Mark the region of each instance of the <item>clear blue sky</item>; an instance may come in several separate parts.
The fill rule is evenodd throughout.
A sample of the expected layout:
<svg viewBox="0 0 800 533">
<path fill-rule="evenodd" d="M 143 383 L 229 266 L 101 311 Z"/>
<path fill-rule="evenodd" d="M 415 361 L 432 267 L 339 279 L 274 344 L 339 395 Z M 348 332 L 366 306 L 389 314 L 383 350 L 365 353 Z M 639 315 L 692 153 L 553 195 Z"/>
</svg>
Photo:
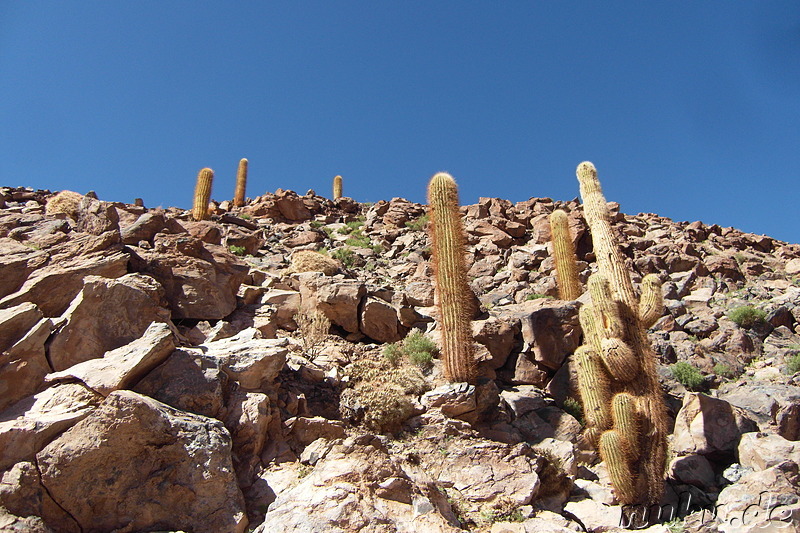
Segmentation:
<svg viewBox="0 0 800 533">
<path fill-rule="evenodd" d="M 564 1 L 448 2 L 324 2 L 0 1 L 0 185 L 98 192 L 102 199 L 130 202 L 140 196 L 148 206 L 190 206 L 197 171 L 207 165 L 215 170 L 214 199 L 232 198 L 238 159 L 250 159 L 248 197 L 282 188 L 330 195 L 332 176 L 343 174 L 345 194 L 363 202 L 402 197 L 424 203 L 427 180 L 436 171 L 449 170 L 459 182 L 462 204 L 474 203 L 482 195 L 520 201 L 534 196 L 568 200 L 579 195 L 574 169 L 583 159 L 595 162 L 608 199 L 620 202 L 625 213 L 652 212 L 678 220 L 701 220 L 800 243 L 800 2 L 743 1 L 595 2 Z"/>
</svg>

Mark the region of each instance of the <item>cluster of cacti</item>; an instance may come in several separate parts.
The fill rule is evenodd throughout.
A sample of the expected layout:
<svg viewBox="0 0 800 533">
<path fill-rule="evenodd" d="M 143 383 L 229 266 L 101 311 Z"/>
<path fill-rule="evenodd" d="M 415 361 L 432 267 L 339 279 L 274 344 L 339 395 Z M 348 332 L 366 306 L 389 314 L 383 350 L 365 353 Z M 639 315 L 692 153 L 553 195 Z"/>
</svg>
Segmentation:
<svg viewBox="0 0 800 533">
<path fill-rule="evenodd" d="M 589 280 L 590 304 L 582 306 L 579 317 L 587 343 L 576 351 L 579 387 L 587 423 L 584 437 L 596 447 L 607 465 L 617 497 L 624 504 L 657 504 L 662 496 L 667 448 L 667 413 L 656 371 L 656 358 L 645 331 L 660 317 L 663 310 L 660 281 L 656 275 L 648 275 L 643 279 L 641 301 L 637 300 L 623 255 L 612 234 L 610 213 L 598 181 L 595 167 L 589 161 L 579 164 L 577 171 L 585 215 L 592 237 L 598 270 Z"/>
<path fill-rule="evenodd" d="M 247 177 L 248 161 L 246 158 L 242 158 L 239 163 L 237 174 L 235 190 L 233 201 L 233 205 L 236 207 L 240 207 L 244 206 L 245 202 L 246 187 Z"/>
<path fill-rule="evenodd" d="M 582 293 L 579 277 L 575 249 L 569 229 L 567 214 L 561 210 L 555 210 L 550 217 L 550 221 L 552 252 L 555 262 L 559 298 L 563 300 L 576 300 Z"/>
<path fill-rule="evenodd" d="M 336 200 L 342 197 L 343 191 L 343 183 L 342 178 L 339 174 L 333 178 L 333 199 Z"/>
<path fill-rule="evenodd" d="M 211 192 L 214 173 L 212 169 L 208 168 L 202 168 L 198 174 L 194 195 L 192 214 L 192 218 L 197 221 L 203 220 L 208 218 L 209 210 L 209 204 L 211 197 Z"/>
<path fill-rule="evenodd" d="M 431 178 L 428 188 L 428 198 L 430 217 L 430 229 L 438 310 L 441 329 L 441 349 L 444 377 L 452 382 L 475 382 L 476 372 L 471 327 L 472 307 L 471 290 L 468 284 L 467 271 L 464 259 L 464 235 L 459 208 L 458 189 L 454 180 L 448 173 L 438 173 Z"/>
</svg>

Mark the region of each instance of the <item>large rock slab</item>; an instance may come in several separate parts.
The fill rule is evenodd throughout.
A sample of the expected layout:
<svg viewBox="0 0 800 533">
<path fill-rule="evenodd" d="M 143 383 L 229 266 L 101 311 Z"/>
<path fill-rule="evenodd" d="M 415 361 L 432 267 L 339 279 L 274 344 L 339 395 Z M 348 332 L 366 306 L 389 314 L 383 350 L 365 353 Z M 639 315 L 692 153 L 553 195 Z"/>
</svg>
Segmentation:
<svg viewBox="0 0 800 533">
<path fill-rule="evenodd" d="M 45 377 L 51 370 L 46 355 L 45 344 L 54 328 L 53 322 L 47 318 L 42 319 L 12 346 L 0 354 L 0 412 L 20 400 L 36 393 L 43 387 Z"/>
<path fill-rule="evenodd" d="M 800 389 L 794 385 L 780 383 L 758 382 L 725 384 L 719 391 L 719 397 L 738 407 L 745 409 L 750 417 L 757 421 L 762 431 L 775 430 L 786 439 L 796 441 L 800 440 Z"/>
<path fill-rule="evenodd" d="M 800 489 L 797 463 L 787 461 L 770 468 L 745 474 L 737 483 L 727 486 L 721 491 L 714 507 L 717 529 L 724 533 L 797 532 L 797 522 L 800 517 Z"/>
<path fill-rule="evenodd" d="M 381 447 L 348 439 L 332 448 L 323 459 L 318 461 L 313 471 L 292 487 L 279 493 L 267 512 L 264 522 L 253 533 L 288 531 L 300 533 L 368 531 L 395 531 L 399 533 L 454 533 L 463 531 L 447 520 L 443 512 L 449 513 L 449 506 L 443 496 L 430 486 L 414 483 Z"/>
<path fill-rule="evenodd" d="M 151 277 L 140 274 L 128 274 L 119 278 L 111 279 L 94 276 L 89 276 L 85 279 L 83 288 L 62 317 L 64 322 L 50 342 L 49 354 L 54 370 L 60 371 L 87 360 L 102 357 L 104 353 L 124 345 L 140 337 L 153 322 L 169 322 L 170 316 L 163 288 Z"/>
<path fill-rule="evenodd" d="M 247 526 L 242 495 L 236 483 L 231 460 L 231 438 L 220 421 L 175 410 L 154 400 L 130 391 L 115 391 L 91 415 L 68 430 L 37 454 L 42 484 L 53 499 L 77 521 L 83 531 L 205 531 L 241 533 Z M 43 517 L 48 525 L 58 527 L 57 518 L 48 514 Z"/>
<path fill-rule="evenodd" d="M 800 464 L 800 443 L 788 440 L 778 435 L 753 432 L 743 434 L 738 448 L 739 456 L 739 463 L 743 466 L 756 470 L 765 470 L 788 460 Z"/>
<path fill-rule="evenodd" d="M 35 304 L 27 302 L 7 309 L 0 309 L 0 352 L 5 351 L 18 341 L 38 322 L 43 318 L 42 313 Z"/>
<path fill-rule="evenodd" d="M 6 296 L 0 302 L 0 308 L 6 308 L 25 302 L 35 303 L 47 317 L 56 317 L 62 314 L 82 288 L 84 278 L 91 275 L 109 278 L 117 278 L 126 274 L 129 257 L 126 253 L 112 250 L 108 250 L 66 258 L 60 261 L 55 261 L 33 272 L 17 291 Z"/>
<path fill-rule="evenodd" d="M 221 419 L 224 415 L 225 403 L 225 395 L 228 378 L 223 370 L 219 359 L 177 348 L 169 357 L 135 385 L 134 390 L 177 409 L 204 416 Z"/>
<path fill-rule="evenodd" d="M 240 386 L 246 389 L 257 389 L 263 385 L 272 383 L 285 364 L 289 352 L 287 339 L 262 339 L 258 330 L 254 328 L 248 328 L 234 336 L 217 341 L 209 342 L 198 347 L 206 356 L 218 358 L 223 370 L 230 378 L 239 382 Z"/>
<path fill-rule="evenodd" d="M 372 339 L 380 343 L 388 343 L 395 342 L 401 339 L 400 326 L 398 315 L 398 310 L 390 304 L 380 299 L 368 296 L 365 301 L 361 311 L 360 322 L 360 329 L 363 334 Z"/>
<path fill-rule="evenodd" d="M 141 337 L 126 345 L 106 353 L 104 357 L 79 363 L 66 370 L 49 374 L 46 379 L 49 383 L 76 379 L 104 397 L 117 390 L 131 387 L 168 357 L 175 349 L 175 339 L 169 326 L 163 323 L 153 323 Z"/>
<path fill-rule="evenodd" d="M 317 310 L 325 314 L 332 324 L 340 326 L 348 332 L 355 333 L 359 331 L 359 307 L 366 292 L 364 284 L 356 280 L 352 280 L 337 276 L 332 277 L 314 272 L 296 274 L 299 281 L 301 298 L 301 311 L 308 312 Z"/>
<path fill-rule="evenodd" d="M 564 361 L 567 355 L 573 353 L 580 343 L 581 331 L 578 320 L 578 303 L 547 299 L 537 299 L 517 304 L 506 306 L 501 309 L 501 318 L 510 323 L 518 323 L 521 330 L 523 343 L 522 353 L 540 365 L 556 371 Z"/>
<path fill-rule="evenodd" d="M 684 397 L 683 404 L 676 418 L 674 432 L 673 449 L 678 455 L 697 454 L 711 458 L 728 459 L 734 457 L 742 434 L 758 430 L 756 423 L 746 416 L 745 411 L 722 400 L 698 393 L 687 393 Z"/>
<path fill-rule="evenodd" d="M 221 246 L 206 243 L 185 234 L 176 235 L 159 233 L 154 238 L 154 250 L 137 249 L 137 255 L 132 260 L 132 266 L 135 271 L 151 275 L 164 287 L 173 318 L 210 319 L 222 319 L 231 313 L 236 307 L 236 295 L 249 270 L 246 264 Z"/>
<path fill-rule="evenodd" d="M 84 418 L 102 401 L 102 397 L 79 384 L 61 384 L 47 389 L 35 395 L 19 402 L 4 412 L 0 418 L 0 471 L 7 469 L 19 461 L 32 460 L 37 453 L 56 436 Z"/>
<path fill-rule="evenodd" d="M 45 252 L 22 244 L 10 238 L 0 238 L 0 297 L 4 297 L 17 291 L 32 272 L 47 262 L 49 255 Z"/>
</svg>

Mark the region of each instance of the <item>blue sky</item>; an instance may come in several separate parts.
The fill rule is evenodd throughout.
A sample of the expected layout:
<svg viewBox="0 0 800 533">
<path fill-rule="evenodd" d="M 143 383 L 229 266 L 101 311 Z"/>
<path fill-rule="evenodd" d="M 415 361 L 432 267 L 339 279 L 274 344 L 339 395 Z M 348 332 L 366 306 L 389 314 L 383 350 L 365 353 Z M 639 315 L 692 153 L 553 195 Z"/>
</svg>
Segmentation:
<svg viewBox="0 0 800 533">
<path fill-rule="evenodd" d="M 533 196 L 567 200 L 579 195 L 574 169 L 583 159 L 595 162 L 608 200 L 619 201 L 625 213 L 652 212 L 678 220 L 701 220 L 799 243 L 800 163 L 800 5 L 797 1 L 659 2 L 415 2 L 320 2 L 38 1 L 0 2 L 0 185 L 97 192 L 102 199 L 130 202 L 140 196 L 148 206 L 190 206 L 197 171 L 205 166 L 215 169 L 214 199 L 232 198 L 238 159 L 249 158 L 248 197 L 282 188 L 330 195 L 332 176 L 342 174 L 345 194 L 363 202 L 402 197 L 424 203 L 427 179 L 438 170 L 450 171 L 459 183 L 462 203 L 475 203 L 480 195 L 520 201 Z"/>
</svg>

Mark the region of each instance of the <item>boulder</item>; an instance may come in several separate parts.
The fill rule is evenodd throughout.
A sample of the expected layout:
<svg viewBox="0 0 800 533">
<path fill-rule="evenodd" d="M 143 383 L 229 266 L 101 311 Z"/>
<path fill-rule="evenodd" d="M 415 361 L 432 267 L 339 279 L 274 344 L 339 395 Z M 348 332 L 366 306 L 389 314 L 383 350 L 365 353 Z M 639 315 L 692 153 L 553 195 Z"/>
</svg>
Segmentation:
<svg viewBox="0 0 800 533">
<path fill-rule="evenodd" d="M 211 531 L 223 533 L 242 533 L 247 527 L 243 497 L 236 483 L 231 460 L 231 437 L 220 421 L 175 410 L 154 400 L 130 391 L 115 391 L 89 416 L 68 430 L 37 454 L 36 460 L 41 472 L 41 482 L 55 502 L 78 523 L 82 531 Z M 46 512 L 43 517 L 48 525 L 58 527 L 58 517 Z"/>
<path fill-rule="evenodd" d="M 263 523 L 253 533 L 268 533 L 280 531 L 293 531 L 299 533 L 367 531 L 395 531 L 399 533 L 456 533 L 463 530 L 454 525 L 455 521 L 445 497 L 426 483 L 415 483 L 390 457 L 382 446 L 348 440 L 334 446 L 309 474 L 284 490 L 278 490 L 277 497 L 270 506 Z"/>
<path fill-rule="evenodd" d="M 679 455 L 698 454 L 711 459 L 729 459 L 735 457 L 741 434 L 757 430 L 757 424 L 746 416 L 745 411 L 722 400 L 698 393 L 687 393 L 684 397 L 683 404 L 676 418 L 673 442 L 673 451 Z"/>
<path fill-rule="evenodd" d="M 82 233 L 88 233 L 94 235 L 100 235 L 107 232 L 119 232 L 119 216 L 117 211 L 111 203 L 98 200 L 89 196 L 85 196 L 81 199 L 77 215 L 75 230 Z"/>
<path fill-rule="evenodd" d="M 519 331 L 517 324 L 512 324 L 494 317 L 489 317 L 488 319 L 482 320 L 476 320 L 471 323 L 473 337 L 477 342 L 485 346 L 491 355 L 491 359 L 487 364 L 493 369 L 499 369 L 505 364 L 510 354 L 516 343 L 516 336 Z"/>
<path fill-rule="evenodd" d="M 720 387 L 718 396 L 733 405 L 746 410 L 749 417 L 757 421 L 762 431 L 775 431 L 786 439 L 794 441 L 800 440 L 800 391 L 798 387 L 790 384 L 763 382 L 740 382 L 738 383 L 726 384 Z"/>
<path fill-rule="evenodd" d="M 228 403 L 227 413 L 224 422 L 231 435 L 233 464 L 237 474 L 238 482 L 240 487 L 248 487 L 252 482 L 256 468 L 260 461 L 260 455 L 266 441 L 268 427 L 273 418 L 271 410 L 269 397 L 265 394 L 257 392 L 247 392 L 238 389 L 233 394 Z"/>
<path fill-rule="evenodd" d="M 47 317 L 56 317 L 62 314 L 82 288 L 84 278 L 91 275 L 109 278 L 117 278 L 126 274 L 129 257 L 126 253 L 109 250 L 64 259 L 60 261 L 53 261 L 33 272 L 17 291 L 4 297 L 0 302 L 0 308 L 6 308 L 25 302 L 35 303 Z"/>
<path fill-rule="evenodd" d="M 52 370 L 46 358 L 45 344 L 54 328 L 53 322 L 49 319 L 45 318 L 40 321 L 18 341 L 12 346 L 0 354 L 0 412 L 18 401 L 34 394 L 43 388 L 45 376 Z"/>
<path fill-rule="evenodd" d="M 38 469 L 36 465 L 30 462 L 21 462 L 4 472 L 0 481 L 0 531 L 9 532 L 44 533 L 55 533 L 56 530 L 49 528 L 40 517 L 47 513 L 59 517 L 57 533 L 76 533 L 80 531 L 77 523 L 57 507 L 42 486 Z"/>
<path fill-rule="evenodd" d="M 146 241 L 152 244 L 153 236 L 166 227 L 166 220 L 162 211 L 148 211 L 140 215 L 134 222 L 129 225 L 123 225 L 121 232 L 121 239 L 124 244 L 133 245 L 137 245 L 142 241 Z"/>
<path fill-rule="evenodd" d="M 175 339 L 169 326 L 163 323 L 152 323 L 141 337 L 124 346 L 108 352 L 101 359 L 93 359 L 79 363 L 65 370 L 48 374 L 45 380 L 51 383 L 76 379 L 97 393 L 107 396 L 113 391 L 131 387 L 168 357 L 175 348 Z"/>
<path fill-rule="evenodd" d="M 365 300 L 361 310 L 360 319 L 360 331 L 368 337 L 380 343 L 388 343 L 395 342 L 401 339 L 400 326 L 398 315 L 398 310 L 390 304 L 380 299 L 374 297 L 368 296 Z"/>
<path fill-rule="evenodd" d="M 425 393 L 421 399 L 422 405 L 428 408 L 438 408 L 445 416 L 456 417 L 477 409 L 476 386 L 465 383 L 448 383 Z"/>
<path fill-rule="evenodd" d="M 119 278 L 111 279 L 88 275 L 81 291 L 61 317 L 64 321 L 50 342 L 49 355 L 53 368 L 57 371 L 64 370 L 78 363 L 100 357 L 106 352 L 127 344 L 140 337 L 153 322 L 169 322 L 170 316 L 163 289 L 152 277 L 139 274 L 128 274 Z"/>
<path fill-rule="evenodd" d="M 42 266 L 47 262 L 49 255 L 45 252 L 20 243 L 12 239 L 3 237 L 0 241 L 0 299 L 18 290 L 33 271 Z"/>
<path fill-rule="evenodd" d="M 788 460 L 800 464 L 800 443 L 787 440 L 779 435 L 756 432 L 742 434 L 738 449 L 739 462 L 742 466 L 756 470 L 765 470 Z"/>
<path fill-rule="evenodd" d="M 517 506 L 529 504 L 536 496 L 540 487 L 540 480 L 538 475 L 539 463 L 534 453 L 526 444 L 508 445 L 487 442 L 479 446 L 472 446 L 449 453 L 441 460 L 440 468 L 436 474 L 438 484 L 443 487 L 455 489 L 465 499 L 474 502 L 490 502 L 505 499 Z"/>
<path fill-rule="evenodd" d="M 134 388 L 136 392 L 148 396 L 177 409 L 213 418 L 222 419 L 225 411 L 224 395 L 227 388 L 228 378 L 223 370 L 219 359 L 181 349 L 177 349 L 163 362 L 143 378 Z"/>
<path fill-rule="evenodd" d="M 20 401 L 4 412 L 0 418 L 0 471 L 5 470 L 20 461 L 32 460 L 41 449 L 58 435 L 84 418 L 102 401 L 102 397 L 79 384 L 61 384 L 49 388 L 33 396 Z"/>
<path fill-rule="evenodd" d="M 723 533 L 758 533 L 770 531 L 791 532 L 796 531 L 797 520 L 800 519 L 800 489 L 797 463 L 786 461 L 767 469 L 746 474 L 736 483 L 725 487 L 720 493 L 714 508 L 717 529 Z"/>
<path fill-rule="evenodd" d="M 137 256 L 132 259 L 133 270 L 152 276 L 164 287 L 173 318 L 208 319 L 222 319 L 231 313 L 236 307 L 236 293 L 247 275 L 248 269 L 244 263 L 221 246 L 204 243 L 200 240 L 186 235 L 157 234 L 154 239 L 154 250 L 137 250 Z"/>
<path fill-rule="evenodd" d="M 716 484 L 716 477 L 710 462 L 702 455 L 691 454 L 686 456 L 674 458 L 669 467 L 670 477 L 681 483 L 686 484 L 693 485 L 703 490 L 708 491 L 712 490 Z"/>
<path fill-rule="evenodd" d="M 329 277 L 317 272 L 296 274 L 299 281 L 301 298 L 301 311 L 308 312 L 317 310 L 325 314 L 332 324 L 340 326 L 347 332 L 354 333 L 359 332 L 359 307 L 366 292 L 364 284 L 356 280 L 345 279 L 340 276 Z"/>
<path fill-rule="evenodd" d="M 578 320 L 578 303 L 547 299 L 536 299 L 519 304 L 515 304 L 503 307 L 500 318 L 518 323 L 522 334 L 523 345 L 522 352 L 531 354 L 533 360 L 549 369 L 556 370 L 560 367 L 567 355 L 573 353 L 580 343 L 581 331 Z"/>
<path fill-rule="evenodd" d="M 301 296 L 299 292 L 295 291 L 272 288 L 262 296 L 260 300 L 263 305 L 271 305 L 275 307 L 275 320 L 278 327 L 285 329 L 294 330 L 297 326 L 294 320 L 294 316 L 298 313 L 301 303 Z"/>
<path fill-rule="evenodd" d="M 0 309 L 0 352 L 4 352 L 23 337 L 27 332 L 43 318 L 42 313 L 35 304 L 27 302 L 7 309 Z"/>
<path fill-rule="evenodd" d="M 284 366 L 288 353 L 288 342 L 287 338 L 275 339 L 261 339 L 259 331 L 253 328 L 248 328 L 235 336 L 217 341 L 207 343 L 198 347 L 206 356 L 215 358 L 219 360 L 223 370 L 231 379 L 238 381 L 243 388 L 252 390 L 260 388 L 264 384 L 271 384 Z"/>
</svg>

